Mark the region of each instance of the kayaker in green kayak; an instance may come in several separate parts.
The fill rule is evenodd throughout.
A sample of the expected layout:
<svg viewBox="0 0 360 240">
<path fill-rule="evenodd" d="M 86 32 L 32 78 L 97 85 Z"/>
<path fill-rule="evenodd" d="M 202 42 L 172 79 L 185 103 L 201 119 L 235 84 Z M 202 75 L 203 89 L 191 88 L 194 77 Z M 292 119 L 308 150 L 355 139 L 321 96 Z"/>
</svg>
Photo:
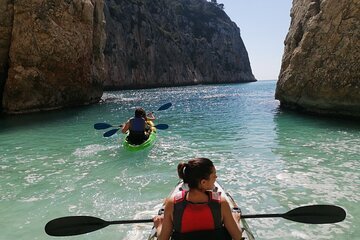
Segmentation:
<svg viewBox="0 0 360 240">
<path fill-rule="evenodd" d="M 215 182 L 217 177 L 215 168 L 211 160 L 204 158 L 196 158 L 184 163 L 180 163 L 177 168 L 179 177 L 188 185 L 188 189 L 177 193 L 173 198 L 166 199 L 165 206 L 164 215 L 155 216 L 153 219 L 157 234 L 159 240 L 170 240 L 168 239 L 176 240 L 185 239 L 189 240 L 194 239 L 217 239 L 226 240 L 230 239 L 239 240 L 243 237 L 239 225 L 240 215 L 238 212 L 232 213 L 229 204 L 221 193 L 212 191 L 215 186 Z"/>
<path fill-rule="evenodd" d="M 146 127 L 146 130 L 150 135 L 151 131 L 156 131 L 156 127 L 155 129 L 153 121 L 154 120 L 156 119 L 153 113 L 154 112 L 149 112 L 146 116 L 145 110 L 143 113 L 143 117 L 146 121 L 148 127 Z"/>
<path fill-rule="evenodd" d="M 154 115 L 152 113 L 147 116 L 146 117 L 146 113 L 144 109 L 140 107 L 139 107 L 135 109 L 135 117 L 131 118 L 123 125 L 122 129 L 122 133 L 126 134 L 129 130 L 129 133 L 127 137 L 127 141 L 132 144 L 137 145 L 139 145 L 144 142 L 148 139 L 151 131 L 152 126 L 148 124 L 148 121 L 151 121 L 155 119 Z"/>
</svg>

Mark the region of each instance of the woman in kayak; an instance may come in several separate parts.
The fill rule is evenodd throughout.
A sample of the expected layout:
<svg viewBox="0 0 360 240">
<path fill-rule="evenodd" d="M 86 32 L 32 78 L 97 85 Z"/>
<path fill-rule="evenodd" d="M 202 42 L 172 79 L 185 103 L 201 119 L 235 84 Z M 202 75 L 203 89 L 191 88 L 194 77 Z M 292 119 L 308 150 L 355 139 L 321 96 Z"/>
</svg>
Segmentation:
<svg viewBox="0 0 360 240">
<path fill-rule="evenodd" d="M 125 132 L 129 131 L 129 134 L 126 140 L 135 145 L 139 145 L 148 139 L 149 135 L 149 131 L 146 130 L 151 128 L 148 125 L 146 121 L 147 121 L 146 113 L 143 108 L 138 107 L 140 108 L 136 108 L 135 112 L 135 116 L 127 121 L 122 128 L 122 133 L 127 133 Z"/>
<path fill-rule="evenodd" d="M 156 119 L 153 113 L 154 112 L 149 112 L 146 116 L 146 112 L 144 110 L 143 112 L 143 116 L 142 116 L 145 120 L 147 125 L 145 126 L 145 130 L 149 136 L 151 132 L 152 131 L 156 131 L 156 127 L 155 129 L 153 122 L 152 121 Z"/>
<path fill-rule="evenodd" d="M 218 192 L 212 192 L 217 177 L 215 168 L 211 160 L 204 158 L 196 158 L 184 163 L 180 163 L 177 168 L 179 177 L 188 185 L 188 190 L 176 193 L 174 197 L 166 199 L 165 206 L 164 215 L 156 216 L 153 218 L 159 240 L 169 240 L 170 238 L 175 240 L 186 239 L 186 240 L 213 239 L 219 240 L 228 239 L 240 240 L 242 236 L 239 224 L 240 217 L 240 213 L 232 213 L 229 204 L 223 196 Z"/>
</svg>

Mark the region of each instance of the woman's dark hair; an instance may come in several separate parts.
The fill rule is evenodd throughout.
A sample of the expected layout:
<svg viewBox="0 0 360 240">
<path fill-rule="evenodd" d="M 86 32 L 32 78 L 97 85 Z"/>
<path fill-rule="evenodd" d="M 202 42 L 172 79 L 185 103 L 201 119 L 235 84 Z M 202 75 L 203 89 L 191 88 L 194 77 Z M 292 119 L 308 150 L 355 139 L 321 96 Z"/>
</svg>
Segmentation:
<svg viewBox="0 0 360 240">
<path fill-rule="evenodd" d="M 209 179 L 211 173 L 212 173 L 214 166 L 212 161 L 206 158 L 195 158 L 190 160 L 189 159 L 188 163 L 179 163 L 177 168 L 178 174 L 178 176 L 185 181 L 183 182 L 188 184 L 189 188 L 198 188 L 198 186 L 201 180 L 205 179 Z"/>
<path fill-rule="evenodd" d="M 139 107 L 135 109 L 135 117 L 139 118 L 142 117 L 146 116 L 146 113 L 144 109 L 140 107 Z"/>
</svg>

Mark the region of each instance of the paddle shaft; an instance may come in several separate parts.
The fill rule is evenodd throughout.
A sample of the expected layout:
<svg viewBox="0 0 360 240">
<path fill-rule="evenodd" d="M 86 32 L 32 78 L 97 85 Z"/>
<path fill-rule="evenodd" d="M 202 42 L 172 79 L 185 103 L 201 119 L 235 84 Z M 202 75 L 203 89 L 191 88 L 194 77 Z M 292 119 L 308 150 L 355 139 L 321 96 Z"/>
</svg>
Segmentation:
<svg viewBox="0 0 360 240">
<path fill-rule="evenodd" d="M 137 220 L 122 220 L 110 221 L 106 222 L 110 225 L 113 224 L 125 224 L 140 223 L 146 223 L 153 222 L 153 219 L 139 219 Z"/>
<path fill-rule="evenodd" d="M 241 215 L 241 218 L 245 219 L 248 218 L 273 218 L 282 217 L 285 215 L 283 214 L 253 214 L 251 215 Z"/>
<path fill-rule="evenodd" d="M 112 127 L 116 127 L 121 128 L 124 126 L 122 125 L 118 126 L 109 124 L 107 123 L 95 123 L 94 126 L 95 129 L 98 130 L 106 129 Z M 171 107 L 172 105 L 173 104 L 169 102 L 161 106 L 156 110 L 158 111 L 162 111 L 167 109 Z M 155 112 L 150 112 L 153 113 Z M 112 133 L 111 135 L 113 135 Z"/>
<path fill-rule="evenodd" d="M 119 131 L 121 129 L 119 128 L 115 128 L 117 129 L 112 129 L 108 131 L 103 134 L 104 137 L 109 137 L 113 135 Z M 164 130 L 168 128 L 169 126 L 166 124 L 160 124 L 153 126 L 157 129 Z"/>
<path fill-rule="evenodd" d="M 245 219 L 248 218 L 275 218 L 282 217 L 280 218 L 286 217 L 286 213 L 284 214 L 253 214 L 241 215 L 241 218 Z M 151 219 L 140 219 L 138 220 L 128 220 L 112 221 L 108 223 L 111 224 L 120 224 L 137 223 L 146 223 L 154 221 Z M 308 214 L 304 214 L 304 216 L 308 216 Z M 300 215 L 299 216 L 300 218 Z"/>
</svg>

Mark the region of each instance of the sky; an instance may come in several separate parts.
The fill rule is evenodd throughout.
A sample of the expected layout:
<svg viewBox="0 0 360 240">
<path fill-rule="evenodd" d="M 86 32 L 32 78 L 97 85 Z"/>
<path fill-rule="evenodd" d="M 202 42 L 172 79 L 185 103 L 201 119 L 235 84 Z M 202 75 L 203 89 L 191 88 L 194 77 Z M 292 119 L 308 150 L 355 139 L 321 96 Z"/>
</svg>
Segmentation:
<svg viewBox="0 0 360 240">
<path fill-rule="evenodd" d="M 240 30 L 241 37 L 244 43 L 248 53 L 253 74 L 257 80 L 277 80 L 280 71 L 281 61 L 284 49 L 284 41 L 290 25 L 290 11 L 292 4 L 292 0 L 217 0 L 217 3 L 223 3 L 225 11 L 232 21 L 236 23 Z"/>
</svg>

